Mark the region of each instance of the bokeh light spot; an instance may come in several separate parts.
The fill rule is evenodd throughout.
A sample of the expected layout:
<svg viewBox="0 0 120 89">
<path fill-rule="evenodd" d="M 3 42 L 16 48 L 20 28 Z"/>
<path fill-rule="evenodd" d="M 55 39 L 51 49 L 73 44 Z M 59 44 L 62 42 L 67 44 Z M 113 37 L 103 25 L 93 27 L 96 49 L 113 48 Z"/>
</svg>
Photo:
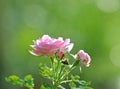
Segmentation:
<svg viewBox="0 0 120 89">
<path fill-rule="evenodd" d="M 119 3 L 120 5 L 119 0 L 97 0 L 97 6 L 101 11 L 111 13 L 117 11 L 119 8 Z"/>
<path fill-rule="evenodd" d="M 115 46 L 111 49 L 110 54 L 110 58 L 113 64 L 119 67 L 120 67 L 120 44 L 119 44 Z"/>
<path fill-rule="evenodd" d="M 46 10 L 40 6 L 38 5 L 29 5 L 31 6 L 26 6 L 24 10 L 24 22 L 29 26 L 35 28 L 39 28 L 37 29 L 41 28 L 46 25 L 47 15 Z"/>
</svg>

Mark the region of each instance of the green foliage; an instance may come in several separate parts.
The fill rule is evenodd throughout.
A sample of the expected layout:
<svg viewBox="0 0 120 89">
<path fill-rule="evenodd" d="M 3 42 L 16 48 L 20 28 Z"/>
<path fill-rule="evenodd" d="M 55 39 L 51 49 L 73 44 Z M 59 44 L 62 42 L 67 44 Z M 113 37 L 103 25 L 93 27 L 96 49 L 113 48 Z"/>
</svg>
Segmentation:
<svg viewBox="0 0 120 89">
<path fill-rule="evenodd" d="M 34 86 L 33 79 L 31 75 L 28 75 L 24 77 L 24 86 L 30 89 L 32 89 Z"/>
<path fill-rule="evenodd" d="M 71 80 L 72 80 L 69 84 L 70 88 L 73 89 L 94 89 L 88 86 L 92 83 L 91 82 L 87 82 L 83 80 L 80 80 L 80 76 L 76 75 L 76 76 L 71 75 Z"/>
<path fill-rule="evenodd" d="M 16 75 L 12 75 L 7 78 L 5 78 L 7 82 L 9 82 L 13 84 L 14 85 L 24 86 L 23 85 L 24 81 L 17 76 Z"/>
<path fill-rule="evenodd" d="M 75 75 L 71 75 L 69 78 L 69 75 L 70 71 L 76 67 L 76 65 L 77 67 L 79 62 L 78 60 L 74 61 L 72 65 L 69 64 L 67 65 L 62 62 L 66 59 L 62 59 L 60 60 L 57 58 L 53 59 L 51 59 L 51 67 L 49 67 L 45 65 L 43 66 L 40 62 L 39 67 L 39 71 L 40 75 L 41 75 L 46 78 L 51 80 L 53 84 L 52 85 L 46 84 L 41 85 L 40 89 L 58 89 L 58 87 L 61 89 L 66 89 L 61 85 L 64 83 L 69 83 L 70 88 L 73 89 L 93 89 L 87 86 L 91 85 L 90 84 L 90 82 L 85 82 L 87 81 L 80 80 L 80 76 L 77 75 L 73 76 Z"/>
<path fill-rule="evenodd" d="M 81 82 L 83 82 L 83 81 L 78 80 L 80 81 L 78 82 L 74 82 L 73 81 L 69 83 L 70 88 L 73 89 L 94 89 L 88 86 L 89 82 L 84 81 L 84 82 L 82 85 L 82 83 L 78 83 Z M 84 84 L 85 83 L 85 86 Z"/>
<path fill-rule="evenodd" d="M 41 87 L 40 87 L 41 89 L 58 89 L 59 87 L 60 89 L 66 89 L 62 86 L 65 83 L 65 84 L 69 84 L 70 85 L 70 88 L 75 89 L 79 88 L 79 89 L 92 89 L 90 87 L 87 86 L 91 83 L 82 80 L 80 80 L 80 76 L 76 75 L 74 76 L 74 75 L 72 75 L 70 76 L 70 73 L 73 69 L 75 69 L 76 67 L 78 67 L 78 65 L 79 65 L 79 67 L 81 67 L 79 64 L 81 62 L 80 60 L 81 60 L 81 58 L 82 56 L 81 57 L 79 57 L 80 58 L 79 60 L 75 57 L 75 55 L 72 54 L 69 55 L 72 56 L 74 58 L 74 62 L 71 63 L 69 63 L 69 61 L 70 59 L 67 56 L 64 55 L 67 54 L 67 52 L 69 52 L 69 51 L 65 51 L 65 52 L 63 52 L 64 50 L 63 50 L 64 48 L 61 48 L 63 46 L 63 44 L 65 45 L 65 43 L 67 42 L 67 39 L 63 43 L 60 43 L 62 45 L 56 49 L 52 49 L 55 50 L 55 52 L 54 51 L 51 54 L 54 54 L 51 56 L 46 55 L 47 53 L 45 53 L 45 55 L 43 54 L 43 56 L 46 56 L 51 59 L 51 65 L 48 66 L 44 64 L 43 66 L 42 63 L 39 64 L 39 74 L 42 75 L 44 77 L 50 80 L 52 82 L 50 84 L 45 83 L 41 85 Z M 22 86 L 22 87 L 24 86 L 25 87 L 29 89 L 33 89 L 34 86 L 33 79 L 31 75 L 28 75 L 24 77 L 23 79 L 19 78 L 19 77 L 14 75 L 13 76 L 9 76 L 8 78 L 6 78 L 6 81 L 7 81 L 13 84 L 14 85 Z M 86 56 L 86 53 L 82 50 L 82 52 L 84 56 L 83 57 Z M 34 46 L 39 48 L 39 46 L 38 45 L 34 45 Z M 44 35 L 43 37 L 47 36 L 46 37 L 49 37 L 50 36 Z M 45 41 L 47 41 L 48 39 L 44 39 Z M 47 45 L 51 45 L 52 44 L 54 46 L 53 43 Z M 46 49 L 42 50 L 46 52 Z M 60 39 L 58 41 L 56 41 L 57 42 L 59 43 Z M 65 50 L 66 50 L 67 47 L 65 47 Z M 36 52 L 39 51 L 36 49 Z M 46 42 L 44 42 L 46 46 Z M 70 44 L 66 44 L 66 45 L 70 45 Z M 36 42 L 34 42 L 36 44 Z M 56 47 L 57 45 L 55 45 Z M 50 53 L 48 52 L 48 54 Z M 62 54 L 62 56 L 60 56 Z M 85 59 L 87 59 L 86 57 Z M 57 40 L 57 39 L 54 39 Z M 51 49 L 51 46 L 50 46 Z M 38 54 L 35 54 L 38 55 Z M 79 54 L 76 54 L 79 55 Z M 43 38 L 42 39 L 43 40 Z M 53 41 L 55 41 L 53 40 Z M 40 42 L 42 42 L 40 41 Z M 40 44 L 42 44 L 40 43 Z M 40 47 L 41 48 L 41 46 Z M 42 54 L 40 53 L 40 54 Z M 90 60 L 90 58 L 89 59 Z M 38 40 L 37 40 L 38 41 Z M 68 40 L 69 41 L 69 40 Z M 35 49 L 35 48 L 34 48 Z M 41 50 L 41 49 L 40 49 Z M 81 51 L 80 51 L 81 52 Z M 33 54 L 33 53 L 32 53 Z M 76 59 L 77 59 L 77 60 Z"/>
<path fill-rule="evenodd" d="M 40 89 L 46 89 L 44 85 L 41 85 Z"/>
<path fill-rule="evenodd" d="M 6 78 L 5 78 L 7 82 L 14 84 L 12 85 L 17 85 L 23 87 L 23 86 L 29 89 L 33 89 L 34 85 L 32 76 L 30 75 L 25 76 L 24 79 L 20 79 L 19 77 L 15 75 L 12 75 L 10 76 Z"/>
<path fill-rule="evenodd" d="M 60 60 L 57 58 L 53 59 L 51 61 L 51 66 L 42 65 L 40 62 L 39 67 L 39 71 L 40 75 L 41 75 L 46 78 L 51 80 L 52 84 L 43 83 L 40 88 L 41 89 L 65 89 L 62 85 L 63 83 L 67 84 L 68 83 L 71 89 L 92 89 L 90 86 L 89 88 L 90 82 L 87 82 L 83 80 L 80 80 L 80 76 L 76 75 L 71 75 L 69 76 L 70 71 L 76 67 L 78 63 L 77 59 L 72 65 L 67 64 L 69 65 L 67 65 L 62 63 L 64 59 L 62 60 Z M 32 76 L 30 75 L 25 76 L 23 79 L 19 78 L 18 76 L 12 75 L 13 76 L 8 76 L 10 77 L 6 78 L 6 81 L 12 83 L 14 85 L 22 86 L 23 88 L 23 86 L 29 89 L 33 89 L 34 85 Z"/>
<path fill-rule="evenodd" d="M 53 73 L 52 69 L 46 66 L 42 66 L 41 62 L 39 65 L 39 74 L 43 76 L 44 77 L 48 77 L 46 78 L 52 79 Z"/>
<path fill-rule="evenodd" d="M 40 89 L 52 89 L 52 87 L 48 84 L 45 83 L 41 85 Z"/>
</svg>

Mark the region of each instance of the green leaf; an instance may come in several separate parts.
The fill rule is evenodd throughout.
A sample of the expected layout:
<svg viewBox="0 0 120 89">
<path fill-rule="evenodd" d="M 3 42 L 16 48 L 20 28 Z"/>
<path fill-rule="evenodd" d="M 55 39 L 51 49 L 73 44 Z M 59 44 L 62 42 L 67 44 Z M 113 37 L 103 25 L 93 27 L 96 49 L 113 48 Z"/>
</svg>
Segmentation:
<svg viewBox="0 0 120 89">
<path fill-rule="evenodd" d="M 86 86 L 79 86 L 79 89 L 93 89 L 93 88 Z"/>
<path fill-rule="evenodd" d="M 40 89 L 52 89 L 52 88 L 49 84 L 43 83 L 45 84 L 41 85 Z"/>
<path fill-rule="evenodd" d="M 75 75 L 71 75 L 70 77 L 72 81 L 75 81 L 80 79 L 80 76 L 78 75 L 73 76 Z"/>
<path fill-rule="evenodd" d="M 78 65 L 79 64 L 79 60 L 76 60 L 73 64 L 72 66 L 74 67 Z"/>
<path fill-rule="evenodd" d="M 40 89 L 46 89 L 44 85 L 41 85 Z"/>
<path fill-rule="evenodd" d="M 71 89 L 75 88 L 76 86 L 77 85 L 73 82 L 70 82 L 69 85 Z"/>
<path fill-rule="evenodd" d="M 39 66 L 39 73 L 43 76 L 49 78 L 47 79 L 52 79 L 53 75 L 53 73 L 52 69 L 46 66 Z"/>
<path fill-rule="evenodd" d="M 6 81 L 13 84 L 14 85 L 24 86 L 23 85 L 24 83 L 22 79 L 21 80 L 18 76 L 14 75 L 12 75 L 4 79 L 6 80 Z"/>
<path fill-rule="evenodd" d="M 24 77 L 24 83 L 25 81 L 24 86 L 30 89 L 32 89 L 34 86 L 33 79 L 31 75 L 28 75 Z"/>
<path fill-rule="evenodd" d="M 87 82 L 83 80 L 79 80 L 80 78 L 81 77 L 77 75 L 75 76 L 71 75 L 70 77 L 72 81 L 72 82 L 69 83 L 70 88 L 73 89 L 94 89 L 88 86 L 92 83 L 91 82 Z"/>
<path fill-rule="evenodd" d="M 77 80 L 78 83 L 84 86 L 87 86 L 91 84 L 91 82 L 87 82 L 83 80 Z"/>
<path fill-rule="evenodd" d="M 33 89 L 34 85 L 32 76 L 30 75 L 25 76 L 24 79 L 20 79 L 18 76 L 14 75 L 13 75 L 11 76 L 10 76 L 4 79 L 6 80 L 6 81 L 13 84 L 14 85 L 22 86 L 26 87 L 30 89 Z"/>
</svg>

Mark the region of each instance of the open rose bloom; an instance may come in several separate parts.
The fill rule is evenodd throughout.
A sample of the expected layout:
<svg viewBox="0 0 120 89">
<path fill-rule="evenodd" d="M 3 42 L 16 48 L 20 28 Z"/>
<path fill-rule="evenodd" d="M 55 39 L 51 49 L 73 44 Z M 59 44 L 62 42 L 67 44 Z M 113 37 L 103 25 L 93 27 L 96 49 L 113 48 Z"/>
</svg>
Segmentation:
<svg viewBox="0 0 120 89">
<path fill-rule="evenodd" d="M 65 54 L 70 52 L 73 47 L 73 43 L 70 43 L 70 39 L 63 40 L 63 38 L 62 37 L 58 37 L 58 39 L 52 38 L 51 37 L 47 35 L 43 35 L 42 38 L 40 38 L 35 41 L 34 40 L 34 45 L 31 45 L 31 47 L 35 50 L 30 51 L 31 54 L 38 56 L 42 56 L 53 57 L 55 54 L 56 52 L 60 58 Z"/>
<path fill-rule="evenodd" d="M 84 66 L 89 67 L 91 59 L 89 55 L 82 50 L 80 50 L 77 54 L 75 58 L 75 59 L 79 60 L 79 62 L 80 66 Z"/>
</svg>

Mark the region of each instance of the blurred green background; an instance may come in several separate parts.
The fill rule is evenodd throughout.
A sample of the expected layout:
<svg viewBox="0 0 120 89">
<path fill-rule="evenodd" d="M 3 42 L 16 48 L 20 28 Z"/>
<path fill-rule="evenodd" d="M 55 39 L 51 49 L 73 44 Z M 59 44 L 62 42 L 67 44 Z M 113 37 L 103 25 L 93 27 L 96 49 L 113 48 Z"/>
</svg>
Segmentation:
<svg viewBox="0 0 120 89">
<path fill-rule="evenodd" d="M 36 57 L 32 55 L 27 51 L 31 50 L 29 45 L 33 44 L 32 40 L 34 40 L 40 37 L 45 34 L 47 34 L 54 38 L 61 36 L 65 38 L 70 38 L 72 43 L 74 43 L 74 47 L 71 53 L 75 54 L 81 49 L 82 49 L 89 53 L 92 59 L 90 68 L 83 68 L 81 73 L 76 70 L 75 73 L 78 74 L 80 73 L 81 79 L 88 81 L 92 81 L 91 86 L 95 89 L 120 89 L 120 0 L 0 0 L 0 89 L 23 89 L 25 88 L 20 88 L 12 85 L 5 82 L 5 77 L 14 74 L 19 76 L 22 78 L 28 74 L 32 74 L 35 79 L 35 89 L 39 89 L 41 82 L 48 81 L 42 78 L 38 75 L 38 63 L 42 62 L 43 63 L 49 62 L 48 58 L 40 57 Z"/>
</svg>

